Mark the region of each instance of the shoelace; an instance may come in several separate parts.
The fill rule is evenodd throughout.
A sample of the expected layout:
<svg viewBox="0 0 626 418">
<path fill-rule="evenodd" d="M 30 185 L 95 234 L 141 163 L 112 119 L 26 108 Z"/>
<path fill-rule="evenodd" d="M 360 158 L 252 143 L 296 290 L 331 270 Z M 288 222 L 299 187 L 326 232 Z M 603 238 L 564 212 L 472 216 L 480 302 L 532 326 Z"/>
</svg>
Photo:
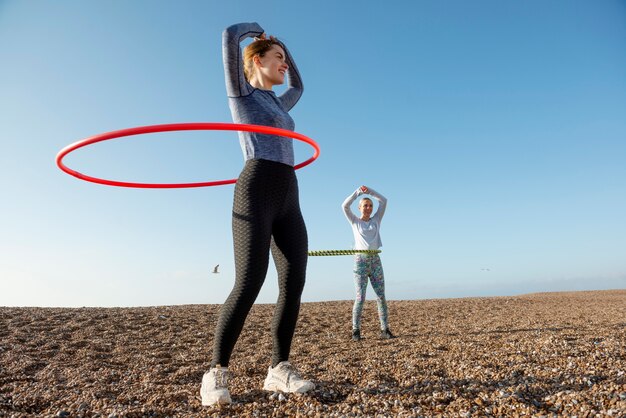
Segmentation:
<svg viewBox="0 0 626 418">
<path fill-rule="evenodd" d="M 298 371 L 296 370 L 294 366 L 289 363 L 287 363 L 281 365 L 281 370 L 284 370 L 286 374 L 287 378 L 286 377 L 286 382 L 290 382 L 292 376 L 297 380 L 302 380 L 301 376 L 300 376 Z"/>
<path fill-rule="evenodd" d="M 224 371 L 219 371 L 217 370 L 213 373 L 215 373 L 215 379 L 216 389 L 218 389 L 227 388 L 228 378 L 228 372 Z"/>
</svg>

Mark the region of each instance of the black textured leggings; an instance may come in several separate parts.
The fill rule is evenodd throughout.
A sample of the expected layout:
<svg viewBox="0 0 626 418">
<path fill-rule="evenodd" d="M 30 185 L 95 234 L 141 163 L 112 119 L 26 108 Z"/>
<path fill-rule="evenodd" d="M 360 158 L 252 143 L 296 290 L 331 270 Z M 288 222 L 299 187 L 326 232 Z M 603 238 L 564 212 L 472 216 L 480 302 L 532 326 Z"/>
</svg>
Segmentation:
<svg viewBox="0 0 626 418">
<path fill-rule="evenodd" d="M 248 160 L 238 179 L 235 188 L 232 220 L 236 275 L 234 287 L 221 309 L 216 329 L 211 367 L 228 365 L 233 348 L 240 334 L 247 316 L 264 282 L 268 268 L 270 246 L 278 274 L 279 294 L 272 324 L 273 345 L 272 366 L 288 359 L 292 340 L 299 312 L 301 295 L 304 286 L 307 260 L 308 242 L 306 228 L 300 211 L 297 180 L 292 166 L 267 160 Z"/>
</svg>

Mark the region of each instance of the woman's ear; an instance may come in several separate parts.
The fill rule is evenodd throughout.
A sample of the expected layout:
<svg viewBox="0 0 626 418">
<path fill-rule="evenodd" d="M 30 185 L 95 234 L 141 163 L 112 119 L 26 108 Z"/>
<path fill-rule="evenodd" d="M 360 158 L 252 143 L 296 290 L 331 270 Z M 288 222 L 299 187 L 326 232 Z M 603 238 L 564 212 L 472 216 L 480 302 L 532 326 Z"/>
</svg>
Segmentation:
<svg viewBox="0 0 626 418">
<path fill-rule="evenodd" d="M 259 55 L 255 55 L 253 58 L 253 62 L 255 66 L 260 67 L 262 66 L 262 63 L 260 59 Z"/>
</svg>

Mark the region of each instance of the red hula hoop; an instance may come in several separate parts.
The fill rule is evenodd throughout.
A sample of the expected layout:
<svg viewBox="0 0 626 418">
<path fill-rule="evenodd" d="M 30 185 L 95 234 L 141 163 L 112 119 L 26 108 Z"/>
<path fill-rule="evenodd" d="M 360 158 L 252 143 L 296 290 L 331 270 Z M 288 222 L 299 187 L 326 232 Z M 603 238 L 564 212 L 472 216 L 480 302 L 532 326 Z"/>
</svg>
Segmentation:
<svg viewBox="0 0 626 418">
<path fill-rule="evenodd" d="M 258 125 L 227 123 L 178 123 L 174 124 L 166 124 L 145 126 L 125 129 L 99 134 L 79 141 L 69 145 L 61 150 L 56 157 L 56 164 L 63 171 L 79 179 L 91 182 L 112 186 L 135 188 L 181 188 L 202 187 L 232 184 L 236 183 L 237 179 L 190 183 L 145 183 L 125 182 L 110 180 L 89 176 L 69 168 L 62 161 L 65 156 L 78 149 L 95 143 L 121 137 L 160 132 L 198 130 L 245 131 L 287 137 L 307 143 L 314 148 L 314 155 L 307 160 L 294 166 L 296 170 L 308 165 L 317 159 L 320 153 L 319 145 L 309 137 L 296 132 L 274 127 Z"/>
</svg>

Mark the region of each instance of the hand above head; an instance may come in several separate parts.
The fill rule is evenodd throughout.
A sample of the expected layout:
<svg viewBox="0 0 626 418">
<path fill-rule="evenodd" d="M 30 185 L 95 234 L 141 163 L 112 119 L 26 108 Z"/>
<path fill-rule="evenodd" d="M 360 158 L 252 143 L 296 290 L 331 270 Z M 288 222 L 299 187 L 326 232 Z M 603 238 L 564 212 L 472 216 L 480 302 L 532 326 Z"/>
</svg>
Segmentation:
<svg viewBox="0 0 626 418">
<path fill-rule="evenodd" d="M 255 42 L 256 41 L 261 40 L 266 40 L 268 39 L 266 33 L 262 33 L 260 36 L 254 37 Z M 269 39 L 273 41 L 276 41 L 276 39 L 274 36 L 270 35 Z"/>
<path fill-rule="evenodd" d="M 363 193 L 368 193 L 369 189 L 365 186 L 363 184 L 360 188 L 360 191 Z"/>
</svg>

